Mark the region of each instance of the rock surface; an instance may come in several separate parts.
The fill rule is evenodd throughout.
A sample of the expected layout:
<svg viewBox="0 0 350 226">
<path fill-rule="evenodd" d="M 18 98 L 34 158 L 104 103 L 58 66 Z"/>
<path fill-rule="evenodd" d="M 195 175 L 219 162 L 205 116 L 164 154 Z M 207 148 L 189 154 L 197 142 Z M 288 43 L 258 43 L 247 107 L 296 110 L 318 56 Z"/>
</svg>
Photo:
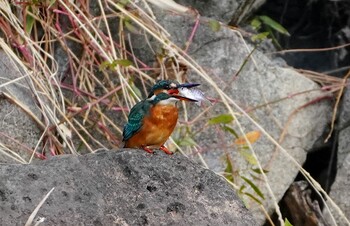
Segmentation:
<svg viewBox="0 0 350 226">
<path fill-rule="evenodd" d="M 342 165 L 338 170 L 336 178 L 331 188 L 330 194 L 329 195 L 332 199 L 339 207 L 341 211 L 343 211 L 344 214 L 347 219 L 350 219 L 350 201 L 349 197 L 350 177 L 350 155 L 346 155 L 348 156 L 342 161 Z M 332 207 L 331 208 L 331 212 L 336 221 L 338 225 L 349 225 L 349 220 L 347 223 L 341 215 L 340 217 L 339 213 Z M 325 212 L 325 216 L 327 216 L 328 221 L 330 225 L 333 225 L 333 222 L 332 222 L 328 212 Z M 328 205 L 330 205 L 329 201 L 328 200 Z"/>
<path fill-rule="evenodd" d="M 301 95 L 293 95 L 304 91 L 319 88 L 316 84 L 287 67 L 283 61 L 272 60 L 257 50 L 251 55 L 255 58 L 247 58 L 254 48 L 243 40 L 238 31 L 225 27 L 216 32 L 209 27 L 206 18 L 202 18 L 201 23 L 193 39 L 188 52 L 207 72 L 225 92 L 243 108 L 248 110 L 262 104 L 262 107 L 248 113 L 273 137 L 281 143 L 300 164 L 304 162 L 307 150 L 322 132 L 330 109 L 327 102 L 314 103 L 302 108 L 306 104 L 321 96 L 322 92 L 312 92 Z M 34 182 L 28 182 L 28 175 L 23 172 L 14 178 L 0 180 L 1 186 L 6 186 L 18 177 L 27 183 L 18 190 L 30 194 L 34 191 L 36 196 L 19 196 L 16 189 L 1 190 L 0 194 L 1 200 L 14 202 L 13 195 L 21 198 L 16 200 L 17 204 L 29 205 L 23 209 L 25 217 L 18 216 L 16 206 L 1 206 L 8 209 L 7 215 L 11 215 L 23 224 L 37 204 L 52 187 L 57 187 L 39 213 L 39 216 L 45 216 L 50 225 L 49 216 L 78 216 L 84 211 L 90 218 L 85 218 L 88 224 L 106 223 L 99 218 L 93 218 L 99 214 L 110 217 L 108 222 L 116 221 L 122 224 L 130 217 L 134 219 L 130 224 L 141 224 L 146 221 L 160 223 L 164 219 L 168 219 L 164 224 L 170 224 L 185 217 L 199 223 L 216 218 L 220 223 L 233 223 L 224 216 L 217 217 L 218 210 L 217 206 L 210 208 L 215 214 L 198 217 L 192 217 L 203 210 L 198 206 L 216 203 L 211 194 L 206 196 L 207 204 L 200 203 L 196 206 L 186 206 L 180 197 L 172 198 L 172 202 L 165 202 L 165 197 L 175 191 L 159 192 L 165 190 L 168 185 L 164 175 L 164 170 L 144 177 L 139 177 L 141 168 L 131 171 L 129 176 L 125 176 L 125 169 L 117 168 L 122 171 L 121 181 L 134 185 L 136 180 L 146 183 L 146 192 L 157 193 L 149 198 L 141 195 L 138 200 L 131 197 L 141 185 L 136 184 L 137 188 L 124 187 L 130 197 L 112 196 L 104 197 L 98 192 L 110 186 L 116 187 L 115 177 L 106 171 L 92 170 L 94 164 L 105 165 L 89 156 L 62 158 L 56 161 L 67 161 L 67 167 L 61 167 L 53 161 L 46 162 L 41 165 L 27 166 L 26 172 L 41 172 L 33 177 Z M 220 126 L 207 126 L 205 120 L 193 125 L 195 129 L 206 128 L 194 137 L 200 149 L 202 156 L 192 153 L 192 158 L 198 160 L 202 157 L 211 169 L 221 173 L 227 164 L 222 158 L 228 154 L 234 161 L 235 170 L 239 170 L 242 175 L 249 175 L 251 167 L 238 152 L 232 141 L 234 137 L 230 134 L 220 130 Z M 255 143 L 254 148 L 263 167 L 268 170 L 269 183 L 277 199 L 281 198 L 298 172 L 295 166 L 263 136 Z M 156 12 L 158 20 L 172 36 L 172 40 L 183 48 L 194 29 L 195 19 L 162 12 Z M 144 36 L 140 36 L 140 40 L 134 42 L 135 52 L 139 54 L 140 59 L 148 63 L 154 59 L 153 52 L 148 49 Z M 202 83 L 202 88 L 210 98 L 218 98 L 217 94 L 202 77 L 190 71 L 188 80 Z M 139 208 L 143 215 L 115 208 L 115 202 L 122 203 L 127 201 Z M 206 119 L 228 112 L 222 104 L 218 103 L 203 116 Z M 263 192 L 266 198 L 262 201 L 269 212 L 273 212 L 273 203 L 262 182 L 258 180 L 257 185 Z M 246 132 L 258 129 L 242 117 L 237 118 L 243 126 Z M 154 199 L 164 201 L 161 207 L 152 206 L 145 202 Z M 188 114 L 191 120 L 204 110 L 195 110 L 191 107 Z M 73 209 L 66 208 L 66 202 L 73 199 L 78 203 Z M 264 220 L 264 216 L 257 207 L 255 215 L 261 224 Z M 150 38 L 150 43 L 156 51 L 162 46 Z M 46 174 L 57 182 L 46 183 Z M 98 187 L 90 193 L 85 186 L 94 186 Z M 154 168 L 155 164 L 151 162 L 142 169 Z M 97 183 L 101 177 L 106 181 L 106 186 Z M 169 219 L 162 215 L 169 210 L 171 217 Z M 45 168 L 56 168 L 55 174 Z M 153 182 L 154 177 L 158 178 L 162 182 Z M 114 165 L 114 156 L 108 165 Z M 107 205 L 106 209 L 101 210 L 100 205 Z M 69 175 L 65 168 L 76 174 Z M 182 191 L 185 187 L 179 187 L 174 190 Z M 85 204 L 90 202 L 93 204 L 87 208 Z M 273 102 L 286 97 L 285 101 Z M 151 183 L 155 183 L 156 190 L 154 191 Z M 183 221 L 186 225 L 193 221 Z M 285 128 L 286 135 L 281 137 Z M 60 184 L 63 184 L 65 190 L 61 189 Z M 73 195 L 66 196 L 71 190 Z M 140 206 L 139 199 L 145 204 Z M 187 191 L 186 196 L 194 191 Z M 156 211 L 149 213 L 153 207 Z M 193 181 L 197 179 L 189 176 Z M 8 165 L 6 170 L 11 171 Z M 170 174 L 168 170 L 165 175 Z"/>
<path fill-rule="evenodd" d="M 114 151 L 102 152 L 78 157 L 70 155 L 58 157 L 32 165 L 0 165 L 0 220 L 3 225 L 23 225 L 38 204 L 48 192 L 54 187 L 55 189 L 41 207 L 36 216 L 46 218 L 44 225 L 232 225 L 247 226 L 256 225 L 251 215 L 243 205 L 229 185 L 221 178 L 212 172 L 192 162 L 182 155 L 176 154 L 169 156 L 161 152 L 151 155 L 143 151 L 126 149 L 118 152 Z"/>
<path fill-rule="evenodd" d="M 340 108 L 338 125 L 338 129 L 340 129 L 339 133 L 338 144 L 338 155 L 337 168 L 339 168 L 342 166 L 343 162 L 350 153 L 350 138 L 349 140 L 350 134 L 350 84 L 350 80 L 348 80 L 349 84 L 347 88 L 345 90 L 343 95 L 341 104 Z"/>
<path fill-rule="evenodd" d="M 224 23 L 229 23 L 234 17 L 234 22 L 240 22 L 244 18 L 252 14 L 251 13 L 265 2 L 265 0 L 257 0 L 253 1 L 249 0 L 217 0 L 211 1 L 199 0 L 177 0 L 176 2 L 185 6 L 189 6 L 196 9 L 200 14 L 202 16 L 217 20 Z"/>
<path fill-rule="evenodd" d="M 350 95 L 349 84 L 343 95 L 339 113 L 338 128 L 340 128 L 338 142 L 337 165 L 337 174 L 334 182 L 331 187 L 330 196 L 333 200 L 340 208 L 344 213 L 347 218 L 350 219 L 350 201 L 349 197 L 350 177 L 350 139 L 349 141 L 350 133 Z M 336 220 L 339 225 L 346 225 L 349 223 L 344 221 L 336 211 L 332 208 L 332 213 L 335 217 Z M 330 221 L 330 219 L 328 216 L 328 220 Z M 328 214 L 325 215 L 329 216 Z"/>
<path fill-rule="evenodd" d="M 196 9 L 200 14 L 200 15 L 226 23 L 228 23 L 232 18 L 237 10 L 245 1 L 230 0 L 214 1 L 207 1 L 185 0 L 177 0 L 176 2 L 185 6 L 189 6 Z"/>
<path fill-rule="evenodd" d="M 314 91 L 320 88 L 317 84 L 290 68 L 280 59 L 270 59 L 257 49 L 249 60 L 248 56 L 254 47 L 248 44 L 241 37 L 237 31 L 224 27 L 215 33 L 206 23 L 201 23 L 196 31 L 188 52 L 216 83 L 229 96 L 242 108 L 248 110 L 260 105 L 262 106 L 248 113 L 274 138 L 282 144 L 299 164 L 304 163 L 306 156 L 306 150 L 310 149 L 315 141 L 322 133 L 330 117 L 331 108 L 327 98 L 315 103 L 311 103 L 324 95 L 321 91 Z M 201 131 L 194 138 L 201 150 L 200 156 L 193 152 L 191 156 L 205 161 L 209 168 L 217 172 L 221 172 L 226 168 L 226 163 L 223 159 L 228 153 L 234 161 L 235 169 L 245 176 L 250 174 L 252 165 L 248 164 L 239 152 L 233 142 L 234 138 L 232 134 L 222 131 L 219 126 L 208 126 L 204 120 L 194 124 L 194 131 Z M 281 198 L 298 173 L 298 168 L 263 135 L 254 145 L 259 160 L 265 169 L 269 171 L 267 175 L 271 187 L 277 200 Z M 182 48 L 193 30 L 194 24 L 194 19 L 156 11 L 155 13 L 159 23 L 171 34 L 171 40 Z M 202 84 L 200 89 L 204 91 L 208 97 L 219 100 L 218 93 L 200 76 L 189 69 L 188 80 Z M 137 47 L 142 43 L 139 39 L 133 46 L 140 59 L 148 63 L 151 59 L 152 54 L 144 45 Z M 220 101 L 214 105 L 203 117 L 208 119 L 229 112 Z M 261 181 L 255 181 L 256 185 L 263 191 L 266 199 L 262 201 L 269 212 L 273 212 L 273 202 L 264 185 Z M 237 120 L 242 124 L 246 132 L 259 130 L 244 117 L 237 116 Z M 259 223 L 263 223 L 265 218 L 259 207 L 248 199 L 251 208 L 255 209 L 254 216 L 259 219 Z M 203 112 L 203 108 L 197 109 L 191 106 L 188 107 L 189 121 Z M 159 49 L 161 45 L 156 42 L 151 42 L 155 50 Z M 235 182 L 239 183 L 240 178 L 236 177 Z M 235 130 L 239 131 L 236 126 Z"/>
<path fill-rule="evenodd" d="M 14 103 L 13 99 L 17 100 L 21 105 L 26 107 L 34 115 L 40 118 L 41 113 L 36 101 L 35 96 L 31 90 L 29 81 L 24 76 L 22 79 L 18 79 L 25 75 L 18 67 L 10 57 L 8 57 L 4 51 L 0 51 L 0 94 L 6 94 L 1 96 L 0 97 L 0 142 L 12 150 L 17 150 L 17 154 L 19 158 L 13 154 L 7 152 L 8 155 L 0 154 L 0 162 L 14 163 L 19 161 L 24 162 L 29 159 L 31 155 L 28 151 L 28 149 L 32 149 L 36 146 L 39 139 L 40 139 L 41 133 L 37 125 L 26 112 Z M 9 95 L 12 99 L 8 99 L 5 95 Z M 6 152 L 5 148 L 1 149 Z"/>
</svg>

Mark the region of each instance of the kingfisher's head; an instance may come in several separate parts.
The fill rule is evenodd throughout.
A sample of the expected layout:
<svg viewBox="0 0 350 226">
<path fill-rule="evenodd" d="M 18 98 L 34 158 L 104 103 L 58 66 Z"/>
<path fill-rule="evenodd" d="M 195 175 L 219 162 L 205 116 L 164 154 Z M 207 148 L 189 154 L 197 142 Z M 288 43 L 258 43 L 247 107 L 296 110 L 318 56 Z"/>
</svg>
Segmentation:
<svg viewBox="0 0 350 226">
<path fill-rule="evenodd" d="M 179 88 L 183 87 L 190 88 L 197 86 L 201 84 L 192 83 L 188 83 L 180 84 L 176 81 L 170 80 L 160 80 L 153 86 L 148 96 L 148 98 L 150 98 L 154 95 L 156 95 L 160 93 L 165 93 L 171 95 L 175 95 L 179 94 Z"/>
</svg>

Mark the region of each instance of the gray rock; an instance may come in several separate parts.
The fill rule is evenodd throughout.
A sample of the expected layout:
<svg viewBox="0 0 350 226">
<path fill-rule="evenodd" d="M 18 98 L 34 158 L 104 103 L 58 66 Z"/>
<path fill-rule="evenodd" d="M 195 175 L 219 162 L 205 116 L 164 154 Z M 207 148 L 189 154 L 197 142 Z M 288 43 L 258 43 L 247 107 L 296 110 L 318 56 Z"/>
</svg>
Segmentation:
<svg viewBox="0 0 350 226">
<path fill-rule="evenodd" d="M 343 163 L 344 160 L 350 152 L 350 138 L 349 140 L 350 134 L 350 92 L 349 88 L 346 88 L 344 93 L 342 99 L 341 105 L 339 110 L 340 112 L 339 113 L 338 128 L 342 130 L 339 131 L 338 146 L 338 155 L 337 168 L 340 168 Z"/>
<path fill-rule="evenodd" d="M 276 61 L 267 57 L 257 49 L 252 55 L 255 59 L 249 59 L 245 62 L 249 54 L 247 47 L 252 50 L 253 46 L 246 44 L 237 31 L 223 27 L 216 33 L 204 23 L 201 23 L 187 53 L 201 65 L 216 83 L 220 87 L 241 107 L 248 110 L 254 107 L 278 100 L 282 101 L 263 106 L 249 113 L 275 140 L 279 141 L 282 145 L 299 164 L 304 163 L 306 156 L 306 150 L 310 149 L 315 141 L 322 133 L 327 123 L 330 119 L 331 107 L 329 102 L 325 100 L 311 104 L 311 102 L 324 95 L 321 91 L 313 91 L 302 93 L 308 90 L 320 89 L 317 84 L 290 68 L 282 67 L 281 60 Z M 205 124 L 208 120 L 203 120 L 194 125 L 193 131 L 202 131 L 193 138 L 200 147 L 202 157 L 210 168 L 217 172 L 222 172 L 226 166 L 223 157 L 228 153 L 234 161 L 235 167 L 242 175 L 249 175 L 251 166 L 246 162 L 233 143 L 234 136 L 221 130 L 219 126 L 209 126 Z M 281 198 L 298 173 L 298 168 L 263 135 L 253 146 L 263 167 L 269 171 L 268 176 L 269 183 L 277 200 Z M 182 47 L 192 32 L 194 20 L 188 18 L 161 12 L 155 12 L 159 22 L 170 34 L 173 42 Z M 219 98 L 215 90 L 199 75 L 190 70 L 187 77 L 189 81 L 201 83 L 200 89 L 204 91 L 208 97 Z M 147 63 L 152 61 L 152 54 L 139 39 L 133 42 L 137 55 Z M 256 185 L 262 190 L 266 197 L 263 201 L 265 207 L 269 212 L 273 212 L 273 202 L 262 182 L 257 179 Z M 203 116 L 209 118 L 228 112 L 223 104 L 217 103 Z M 261 224 L 265 218 L 258 205 L 247 198 L 251 208 L 256 210 L 255 215 Z M 258 129 L 245 118 L 238 116 L 237 118 L 243 126 L 246 132 Z M 204 109 L 188 106 L 189 121 L 200 113 Z M 154 39 L 151 43 L 154 49 L 158 50 L 160 46 Z M 193 154 L 193 159 L 202 159 L 198 155 Z M 238 176 L 235 182 L 241 185 Z M 298 96 L 292 94 L 304 93 Z M 242 71 L 236 76 L 238 70 Z M 286 130 L 285 136 L 281 135 Z M 236 126 L 235 130 L 239 131 Z"/>
<path fill-rule="evenodd" d="M 196 9 L 200 14 L 200 15 L 226 23 L 230 22 L 234 18 L 234 22 L 239 22 L 244 18 L 252 14 L 251 13 L 265 2 L 265 0 L 253 0 L 255 1 L 249 0 L 213 0 L 209 1 L 203 0 L 176 0 L 176 2 L 185 6 L 189 6 Z"/>
<path fill-rule="evenodd" d="M 336 178 L 331 188 L 331 190 L 329 195 L 332 199 L 339 207 L 344 214 L 347 219 L 350 219 L 350 202 L 349 198 L 350 176 L 350 155 L 346 155 L 348 156 L 342 161 L 342 165 L 340 169 L 338 169 Z M 342 216 L 333 208 L 331 207 L 331 213 L 335 219 L 338 225 L 349 225 L 349 223 L 344 220 Z M 329 215 L 329 213 L 324 210 L 326 216 L 330 225 L 333 225 L 331 219 Z M 328 200 L 327 202 L 329 206 L 331 206 Z"/>
<path fill-rule="evenodd" d="M 130 150 L 101 152 L 78 157 L 70 155 L 57 157 L 39 164 L 25 165 L 0 165 L 0 220 L 3 225 L 24 225 L 33 210 L 48 192 L 54 187 L 55 189 L 41 207 L 36 216 L 46 218 L 44 225 L 240 225 L 256 225 L 252 217 L 229 185 L 221 178 L 212 172 L 192 162 L 182 155 L 178 154 L 169 156 L 161 152 L 151 155 L 142 150 Z"/>
<path fill-rule="evenodd" d="M 243 4 L 242 2 L 247 2 L 244 0 L 237 1 L 235 0 L 211 1 L 191 0 L 177 0 L 176 2 L 185 6 L 189 6 L 196 9 L 200 14 L 200 15 L 226 23 L 228 23 L 232 18 L 239 7 L 239 6 Z"/>
<path fill-rule="evenodd" d="M 0 98 L 0 143 L 12 150 L 16 150 L 16 154 L 23 159 L 18 161 L 28 161 L 31 155 L 28 149 L 33 149 L 36 145 L 41 136 L 41 132 L 38 126 L 30 116 L 11 100 L 2 95 Z M 8 57 L 4 51 L 0 51 L 0 94 L 5 94 L 10 96 L 18 101 L 34 115 L 40 119 L 41 112 L 37 104 L 36 98 L 31 89 L 30 82 L 28 78 L 17 79 L 25 75 L 24 72 L 20 70 L 17 64 L 9 57 Z M 18 157 L 3 148 L 0 149 L 13 157 L 9 157 L 2 152 L 0 154 L 0 162 L 3 163 L 17 162 Z"/>
<path fill-rule="evenodd" d="M 340 208 L 344 213 L 347 218 L 350 219 L 350 201 L 348 197 L 350 184 L 350 139 L 349 141 L 350 133 L 350 91 L 348 87 L 344 93 L 342 99 L 341 105 L 339 110 L 338 129 L 340 129 L 339 133 L 338 142 L 337 165 L 337 173 L 336 178 L 334 182 L 331 187 L 330 196 L 336 204 L 338 204 Z M 339 225 L 348 225 L 333 208 L 332 213 L 336 220 Z M 328 214 L 325 215 L 328 216 L 328 221 L 330 221 L 330 218 Z"/>
</svg>

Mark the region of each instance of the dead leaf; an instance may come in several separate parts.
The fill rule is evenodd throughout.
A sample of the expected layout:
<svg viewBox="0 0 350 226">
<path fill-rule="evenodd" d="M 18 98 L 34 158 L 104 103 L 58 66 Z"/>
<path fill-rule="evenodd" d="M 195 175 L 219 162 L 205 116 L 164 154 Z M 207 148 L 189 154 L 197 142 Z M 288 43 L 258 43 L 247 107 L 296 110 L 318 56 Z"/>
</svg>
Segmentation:
<svg viewBox="0 0 350 226">
<path fill-rule="evenodd" d="M 247 133 L 246 132 L 245 136 L 242 136 L 236 139 L 234 142 L 236 145 L 243 145 L 247 144 L 245 137 L 247 138 L 247 139 L 251 144 L 256 142 L 260 137 L 261 135 L 260 131 L 252 131 Z"/>
</svg>

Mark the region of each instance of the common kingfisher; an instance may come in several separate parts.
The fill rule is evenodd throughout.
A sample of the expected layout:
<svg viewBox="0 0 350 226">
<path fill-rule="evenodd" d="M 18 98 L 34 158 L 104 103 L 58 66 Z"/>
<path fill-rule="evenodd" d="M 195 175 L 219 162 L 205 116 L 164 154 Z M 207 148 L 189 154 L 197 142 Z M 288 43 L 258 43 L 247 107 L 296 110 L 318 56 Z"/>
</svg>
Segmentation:
<svg viewBox="0 0 350 226">
<path fill-rule="evenodd" d="M 176 103 L 181 100 L 194 102 L 198 101 L 179 94 L 179 88 L 190 88 L 200 85 L 191 83 L 180 84 L 177 82 L 169 80 L 161 80 L 153 86 L 147 98 L 137 103 L 130 111 L 127 124 L 124 126 L 123 135 L 123 140 L 125 143 L 124 148 L 141 148 L 150 153 L 154 153 L 152 149 L 159 149 L 170 155 L 170 154 L 174 154 L 166 148 L 164 144 L 172 133 L 176 125 L 178 118 L 178 110 Z"/>
</svg>

